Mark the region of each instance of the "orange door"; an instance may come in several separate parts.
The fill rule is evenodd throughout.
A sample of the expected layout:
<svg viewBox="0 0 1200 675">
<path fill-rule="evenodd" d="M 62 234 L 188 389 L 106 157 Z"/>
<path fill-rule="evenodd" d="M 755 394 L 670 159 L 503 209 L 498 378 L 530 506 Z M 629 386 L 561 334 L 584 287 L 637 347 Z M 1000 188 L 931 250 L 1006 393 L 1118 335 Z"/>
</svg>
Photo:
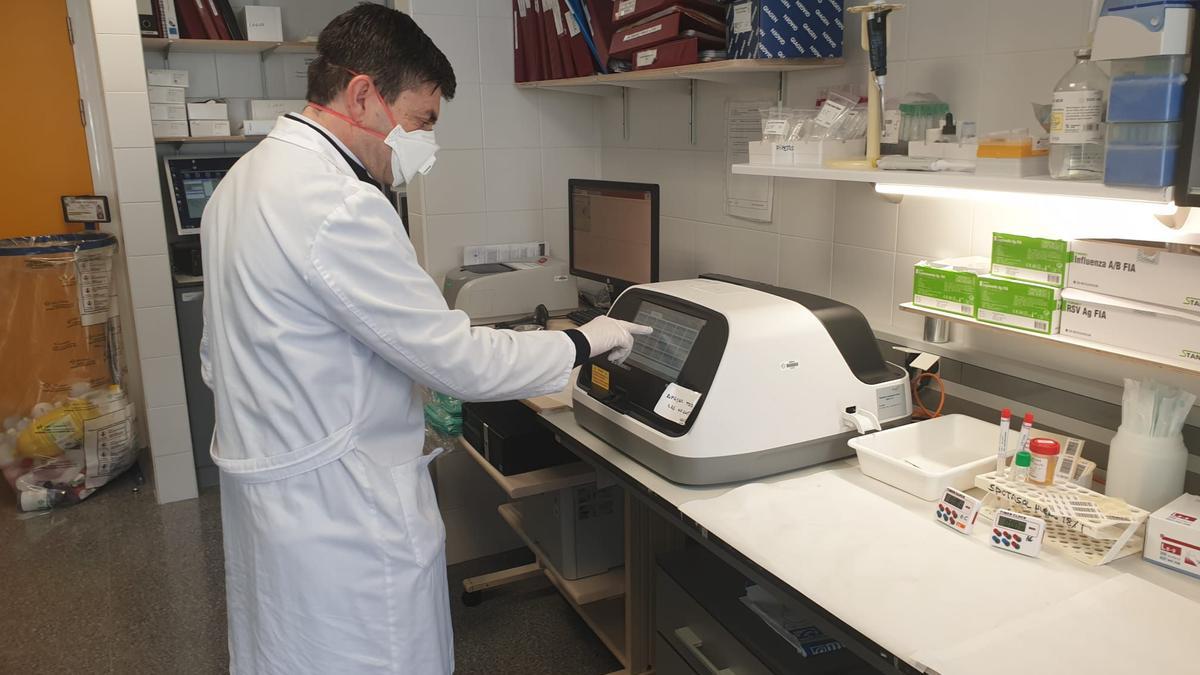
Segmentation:
<svg viewBox="0 0 1200 675">
<path fill-rule="evenodd" d="M 79 110 L 79 94 L 72 46 L 68 34 L 65 0 L 0 0 L 0 43 L 8 57 L 0 77 L 6 97 L 0 108 L 0 214 L 0 238 L 24 235 L 55 233 L 78 229 L 63 222 L 60 196 L 92 193 L 92 183 L 85 134 Z"/>
</svg>

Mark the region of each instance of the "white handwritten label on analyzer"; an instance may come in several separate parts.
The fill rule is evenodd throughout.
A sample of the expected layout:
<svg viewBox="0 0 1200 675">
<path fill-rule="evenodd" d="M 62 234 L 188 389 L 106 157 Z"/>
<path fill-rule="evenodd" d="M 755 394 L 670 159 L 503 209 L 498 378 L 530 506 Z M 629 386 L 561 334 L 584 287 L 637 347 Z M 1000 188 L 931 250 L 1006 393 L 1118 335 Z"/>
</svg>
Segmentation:
<svg viewBox="0 0 1200 675">
<path fill-rule="evenodd" d="M 673 383 L 667 386 L 654 409 L 655 413 L 668 420 L 681 425 L 686 423 L 696 406 L 701 394 Z"/>
</svg>

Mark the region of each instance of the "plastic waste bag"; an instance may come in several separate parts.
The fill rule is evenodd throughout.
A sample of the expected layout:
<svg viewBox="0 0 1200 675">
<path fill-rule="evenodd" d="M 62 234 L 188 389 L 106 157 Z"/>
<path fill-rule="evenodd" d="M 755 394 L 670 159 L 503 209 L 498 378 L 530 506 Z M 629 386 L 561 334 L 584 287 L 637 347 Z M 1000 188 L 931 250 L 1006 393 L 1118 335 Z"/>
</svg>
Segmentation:
<svg viewBox="0 0 1200 675">
<path fill-rule="evenodd" d="M 135 408 L 122 387 L 125 370 L 121 354 L 121 331 L 111 276 L 116 239 L 103 233 L 82 233 L 0 240 L 0 372 L 0 471 L 15 491 L 22 511 L 32 511 L 81 500 L 134 463 L 137 448 Z"/>
</svg>

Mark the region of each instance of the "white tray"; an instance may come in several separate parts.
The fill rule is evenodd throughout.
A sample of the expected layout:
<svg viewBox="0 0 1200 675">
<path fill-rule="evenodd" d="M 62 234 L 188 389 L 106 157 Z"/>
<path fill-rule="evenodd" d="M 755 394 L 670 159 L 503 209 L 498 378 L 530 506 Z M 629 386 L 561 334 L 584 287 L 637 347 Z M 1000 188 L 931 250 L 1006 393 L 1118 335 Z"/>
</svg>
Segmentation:
<svg viewBox="0 0 1200 675">
<path fill-rule="evenodd" d="M 847 442 L 857 451 L 860 467 L 864 474 L 928 501 L 937 501 L 948 487 L 966 490 L 974 486 L 975 476 L 994 470 L 1000 426 L 960 414 L 952 414 L 854 438 Z M 1013 429 L 1007 436 L 1007 453 L 1015 454 L 1019 433 Z"/>
</svg>

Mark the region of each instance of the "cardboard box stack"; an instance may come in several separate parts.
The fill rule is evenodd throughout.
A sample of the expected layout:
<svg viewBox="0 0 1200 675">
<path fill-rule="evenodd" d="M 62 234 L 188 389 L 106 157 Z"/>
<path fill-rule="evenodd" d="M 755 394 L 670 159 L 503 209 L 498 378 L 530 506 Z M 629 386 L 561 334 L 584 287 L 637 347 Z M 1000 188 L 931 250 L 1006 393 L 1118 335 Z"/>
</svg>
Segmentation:
<svg viewBox="0 0 1200 675">
<path fill-rule="evenodd" d="M 227 103 L 210 100 L 202 102 L 195 102 L 186 104 L 191 136 L 196 137 L 217 137 L 230 135 L 230 126 Z"/>
<path fill-rule="evenodd" d="M 1031 237 L 1001 233 L 993 233 L 990 273 L 980 277 L 980 287 L 976 311 L 976 320 L 1046 335 L 1058 334 L 1061 314 L 1061 290 L 1065 282 L 1070 258 L 1069 241 Z"/>
<path fill-rule="evenodd" d="M 268 134 L 273 127 L 278 117 L 290 113 L 301 113 L 307 104 L 304 99 L 290 100 L 250 100 L 250 116 L 241 124 L 240 133 L 246 136 L 262 136 Z"/>
<path fill-rule="evenodd" d="M 185 98 L 189 80 L 188 71 L 176 70 L 148 69 L 147 76 L 152 128 L 152 134 L 156 138 L 189 136 Z"/>
<path fill-rule="evenodd" d="M 614 31 L 609 52 L 611 58 L 623 62 L 629 62 L 629 68 L 638 70 L 687 65 L 726 58 L 726 44 L 725 7 L 712 0 L 620 0 L 613 4 L 612 16 Z"/>
<path fill-rule="evenodd" d="M 1070 241 L 994 233 L 991 260 L 976 257 L 919 262 L 914 268 L 913 305 L 968 317 L 984 322 L 1049 335 L 1056 333 L 1200 367 L 1200 240 L 1168 244 L 1158 242 L 1082 239 Z"/>
<path fill-rule="evenodd" d="M 1103 344 L 1125 348 L 1200 367 L 1200 242 L 1168 244 L 1156 242 L 1081 239 L 1073 242 L 1066 289 L 1063 294 L 1062 333 Z"/>
</svg>

